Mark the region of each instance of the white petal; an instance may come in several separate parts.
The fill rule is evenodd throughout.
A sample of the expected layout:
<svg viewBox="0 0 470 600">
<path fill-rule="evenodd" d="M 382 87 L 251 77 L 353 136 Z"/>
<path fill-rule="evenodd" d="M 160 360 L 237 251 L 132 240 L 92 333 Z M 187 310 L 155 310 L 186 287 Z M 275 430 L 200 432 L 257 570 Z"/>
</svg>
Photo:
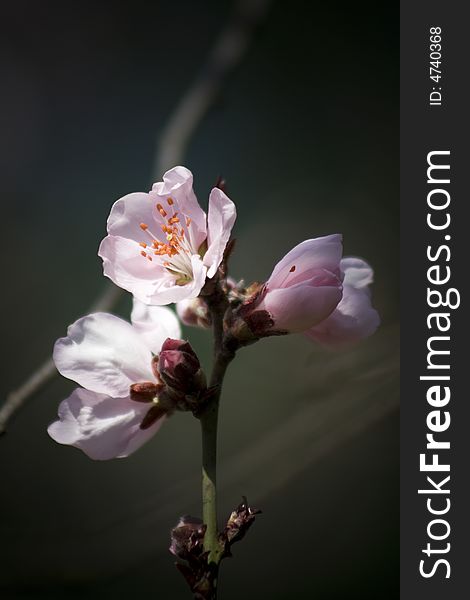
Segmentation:
<svg viewBox="0 0 470 600">
<path fill-rule="evenodd" d="M 153 292 L 152 296 L 145 298 L 145 302 L 140 296 L 136 296 L 145 303 L 153 305 L 163 305 L 178 302 L 187 298 L 194 298 L 198 296 L 205 282 L 207 269 L 203 264 L 200 255 L 193 255 L 191 258 L 192 279 L 182 286 L 175 283 L 175 277 L 171 276 L 158 281 L 158 285 Z"/>
<path fill-rule="evenodd" d="M 134 328 L 147 346 L 154 354 L 158 354 L 164 341 L 168 338 L 181 339 L 181 330 L 177 316 L 171 309 L 165 307 L 155 306 L 149 306 L 134 298 L 131 319 Z"/>
<path fill-rule="evenodd" d="M 232 228 L 236 218 L 236 208 L 234 203 L 227 197 L 223 191 L 218 188 L 213 188 L 210 194 L 209 200 L 208 219 L 208 248 L 203 260 L 204 263 L 208 268 L 207 278 L 212 278 L 215 274 L 222 260 L 225 248 L 230 237 Z"/>
<path fill-rule="evenodd" d="M 57 368 L 62 375 L 78 383 L 89 390 L 118 397 L 128 396 L 130 385 L 139 381 L 153 379 L 151 368 L 151 353 L 132 326 L 125 321 L 113 315 L 104 313 L 95 313 L 79 319 L 68 328 L 67 336 L 58 340 L 54 347 L 53 357 Z"/>
<path fill-rule="evenodd" d="M 125 457 L 132 453 L 152 437 L 160 427 L 165 417 L 160 419 L 147 429 L 141 430 L 140 425 L 148 409 L 148 405 L 132 401 L 128 398 L 115 398 L 78 388 L 59 406 L 59 420 L 51 424 L 48 429 L 49 434 L 57 443 L 75 446 L 83 451 L 92 459 L 101 460 Z"/>
<path fill-rule="evenodd" d="M 161 263 L 156 256 L 153 262 L 144 259 L 136 249 L 135 243 L 120 237 L 108 236 L 100 243 L 99 256 L 103 257 L 104 274 L 108 277 L 117 285 L 130 292 L 143 303 L 151 305 L 163 305 L 177 302 L 186 298 L 193 298 L 198 296 L 205 282 L 207 269 L 203 264 L 200 255 L 192 255 L 191 260 L 193 279 L 184 285 L 176 285 L 176 278 Z"/>
<path fill-rule="evenodd" d="M 361 258 L 351 257 L 346 257 L 341 260 L 341 268 L 344 273 L 344 284 L 352 286 L 358 289 L 365 288 L 373 282 L 373 270 L 369 264 Z"/>
<path fill-rule="evenodd" d="M 367 288 L 358 289 L 350 285 L 345 285 L 343 289 L 343 297 L 338 306 L 329 317 L 308 331 L 306 335 L 310 338 L 326 346 L 339 347 L 356 342 L 373 334 L 380 323 L 380 318 L 377 312 L 371 305 L 370 295 Z"/>
<path fill-rule="evenodd" d="M 155 230 L 157 234 L 161 234 L 161 231 L 153 217 L 155 207 L 151 197 L 148 193 L 138 192 L 131 193 L 119 199 L 113 205 L 107 223 L 107 230 L 110 235 L 118 236 L 138 242 L 148 242 L 149 239 L 146 233 L 141 229 L 140 224 L 145 223 L 152 231 Z"/>
<path fill-rule="evenodd" d="M 104 275 L 108 277 L 118 286 L 128 291 L 145 303 L 164 304 L 169 302 L 157 302 L 154 297 L 158 292 L 158 288 L 165 285 L 165 280 L 172 285 L 174 278 L 163 266 L 159 260 L 148 261 L 140 253 L 141 249 L 136 242 L 122 237 L 112 236 L 107 236 L 101 243 L 98 253 L 103 260 Z"/>
<path fill-rule="evenodd" d="M 191 243 L 195 252 L 206 238 L 206 214 L 200 206 L 193 190 L 193 177 L 191 172 L 186 168 L 181 166 L 177 166 L 166 172 L 163 176 L 163 182 L 158 182 L 153 185 L 151 195 L 154 205 L 159 202 L 167 209 L 167 199 L 171 197 L 174 203 L 173 207 L 175 211 L 183 214 L 191 219 L 191 225 L 189 229 Z"/>
</svg>

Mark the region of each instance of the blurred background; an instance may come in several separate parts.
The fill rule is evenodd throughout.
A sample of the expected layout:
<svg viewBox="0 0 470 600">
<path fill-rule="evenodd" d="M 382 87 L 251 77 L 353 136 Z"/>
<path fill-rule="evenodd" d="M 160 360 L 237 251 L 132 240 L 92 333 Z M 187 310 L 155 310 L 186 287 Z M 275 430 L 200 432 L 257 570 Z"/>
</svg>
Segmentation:
<svg viewBox="0 0 470 600">
<path fill-rule="evenodd" d="M 237 246 L 231 265 L 232 276 L 250 281 L 266 279 L 283 254 L 302 239 L 337 232 L 344 233 L 345 254 L 366 257 L 376 270 L 373 298 L 384 322 L 377 334 L 349 352 L 327 353 L 299 335 L 268 339 L 242 350 L 227 375 L 220 421 L 220 520 L 226 517 L 244 495 L 264 511 L 230 560 L 224 561 L 220 583 L 220 599 L 398 598 L 398 14 L 398 3 L 272 2 L 243 61 L 229 77 L 219 98 L 192 138 L 183 163 L 194 172 L 195 188 L 203 207 L 217 175 L 224 175 L 239 214 L 235 230 Z M 3 282 L 1 400 L 50 354 L 54 340 L 65 334 L 66 326 L 84 313 L 105 285 L 97 252 L 111 204 L 124 193 L 150 189 L 157 138 L 176 103 L 200 72 L 210 47 L 231 14 L 231 1 L 38 2 L 22 0 L 2 3 L 0 68 L 2 234 L 0 238 Z M 142 598 L 183 599 L 191 597 L 167 550 L 170 530 L 180 514 L 200 515 L 200 444 L 198 423 L 188 414 L 174 416 L 151 442 L 129 459 L 95 463 L 76 449 L 58 446 L 47 436 L 46 427 L 55 418 L 58 404 L 74 387 L 73 383 L 57 378 L 19 412 L 0 441 L 0 594 L 2 598 L 91 599 Z M 210 367 L 210 334 L 186 329 L 205 366 Z M 113 312 L 128 317 L 131 298 L 126 294 Z"/>
</svg>

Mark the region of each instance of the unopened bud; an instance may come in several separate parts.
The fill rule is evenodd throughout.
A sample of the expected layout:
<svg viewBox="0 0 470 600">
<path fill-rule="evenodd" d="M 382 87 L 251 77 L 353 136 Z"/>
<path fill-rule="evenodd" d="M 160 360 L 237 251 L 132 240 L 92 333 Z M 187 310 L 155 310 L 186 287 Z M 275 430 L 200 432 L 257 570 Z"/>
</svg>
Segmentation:
<svg viewBox="0 0 470 600">
<path fill-rule="evenodd" d="M 197 361 L 197 356 L 189 342 L 185 340 L 175 339 L 171 338 L 167 338 L 162 345 L 161 350 L 160 357 L 162 352 L 175 350 L 187 353 L 193 356 Z"/>
<path fill-rule="evenodd" d="M 197 395 L 206 388 L 206 380 L 198 358 L 188 341 L 178 340 L 168 338 L 162 346 L 158 362 L 158 369 L 160 377 L 168 387 L 188 395 Z"/>
<path fill-rule="evenodd" d="M 176 310 L 179 317 L 184 324 L 189 326 L 205 328 L 209 328 L 211 325 L 211 317 L 206 303 L 202 298 L 198 297 L 199 298 L 187 299 L 181 301 L 176 304 Z"/>
</svg>

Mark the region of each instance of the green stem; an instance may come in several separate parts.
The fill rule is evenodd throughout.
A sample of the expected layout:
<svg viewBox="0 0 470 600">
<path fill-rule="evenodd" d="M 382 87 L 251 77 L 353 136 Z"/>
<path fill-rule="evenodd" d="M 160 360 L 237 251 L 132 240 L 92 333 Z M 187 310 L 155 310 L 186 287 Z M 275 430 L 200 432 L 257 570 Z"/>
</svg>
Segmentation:
<svg viewBox="0 0 470 600">
<path fill-rule="evenodd" d="M 212 317 L 214 340 L 214 363 L 210 381 L 210 387 L 213 393 L 208 405 L 200 417 L 202 438 L 202 491 L 203 519 L 206 529 L 204 540 L 204 549 L 209 552 L 209 561 L 217 565 L 220 561 L 222 549 L 218 537 L 217 512 L 217 490 L 216 486 L 218 409 L 223 381 L 227 367 L 233 357 L 233 353 L 227 352 L 223 343 L 223 318 L 228 305 L 227 299 L 219 287 L 208 301 Z"/>
<path fill-rule="evenodd" d="M 212 402 L 210 406 L 201 418 L 202 446 L 202 488 L 203 520 L 207 528 L 205 533 L 204 542 L 204 549 L 209 552 L 209 562 L 213 562 L 218 563 L 220 556 L 220 546 L 218 541 L 217 510 L 216 468 L 217 464 L 217 436 L 218 414 L 218 402 Z"/>
</svg>

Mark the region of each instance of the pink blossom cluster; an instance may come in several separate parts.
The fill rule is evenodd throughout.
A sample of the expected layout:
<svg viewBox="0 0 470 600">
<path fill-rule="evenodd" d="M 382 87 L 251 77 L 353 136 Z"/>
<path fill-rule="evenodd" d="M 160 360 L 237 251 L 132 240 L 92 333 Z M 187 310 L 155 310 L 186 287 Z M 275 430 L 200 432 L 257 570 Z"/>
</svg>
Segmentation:
<svg viewBox="0 0 470 600">
<path fill-rule="evenodd" d="M 108 234 L 99 247 L 105 275 L 135 297 L 130 323 L 109 314 L 99 313 L 86 316 L 69 327 L 66 337 L 57 341 L 54 350 L 54 361 L 60 373 L 80 385 L 59 407 L 59 419 L 49 427 L 49 433 L 56 442 L 77 446 L 92 458 L 100 460 L 128 456 L 154 435 L 170 412 L 158 395 L 173 375 L 162 376 L 156 366 L 163 346 L 167 354 L 162 362 L 177 366 L 180 373 L 199 368 L 188 343 L 176 341 L 182 336 L 175 312 L 161 305 L 177 303 L 177 313 L 187 325 L 209 326 L 210 318 L 201 295 L 207 283 L 224 276 L 221 268 L 236 216 L 235 205 L 218 186 L 210 192 L 208 214 L 200 207 L 192 187 L 192 173 L 184 167 L 176 167 L 165 173 L 162 182 L 155 183 L 149 193 L 132 193 L 118 200 L 113 206 L 107 222 Z M 328 347 L 340 347 L 371 335 L 379 325 L 379 313 L 371 306 L 370 288 L 373 278 L 372 268 L 362 258 L 342 257 L 342 235 L 336 234 L 303 241 L 293 248 L 278 262 L 267 281 L 250 293 L 231 279 L 225 279 L 225 290 L 237 295 L 238 308 L 234 309 L 255 338 L 278 333 L 303 333 L 310 339 Z"/>
</svg>

